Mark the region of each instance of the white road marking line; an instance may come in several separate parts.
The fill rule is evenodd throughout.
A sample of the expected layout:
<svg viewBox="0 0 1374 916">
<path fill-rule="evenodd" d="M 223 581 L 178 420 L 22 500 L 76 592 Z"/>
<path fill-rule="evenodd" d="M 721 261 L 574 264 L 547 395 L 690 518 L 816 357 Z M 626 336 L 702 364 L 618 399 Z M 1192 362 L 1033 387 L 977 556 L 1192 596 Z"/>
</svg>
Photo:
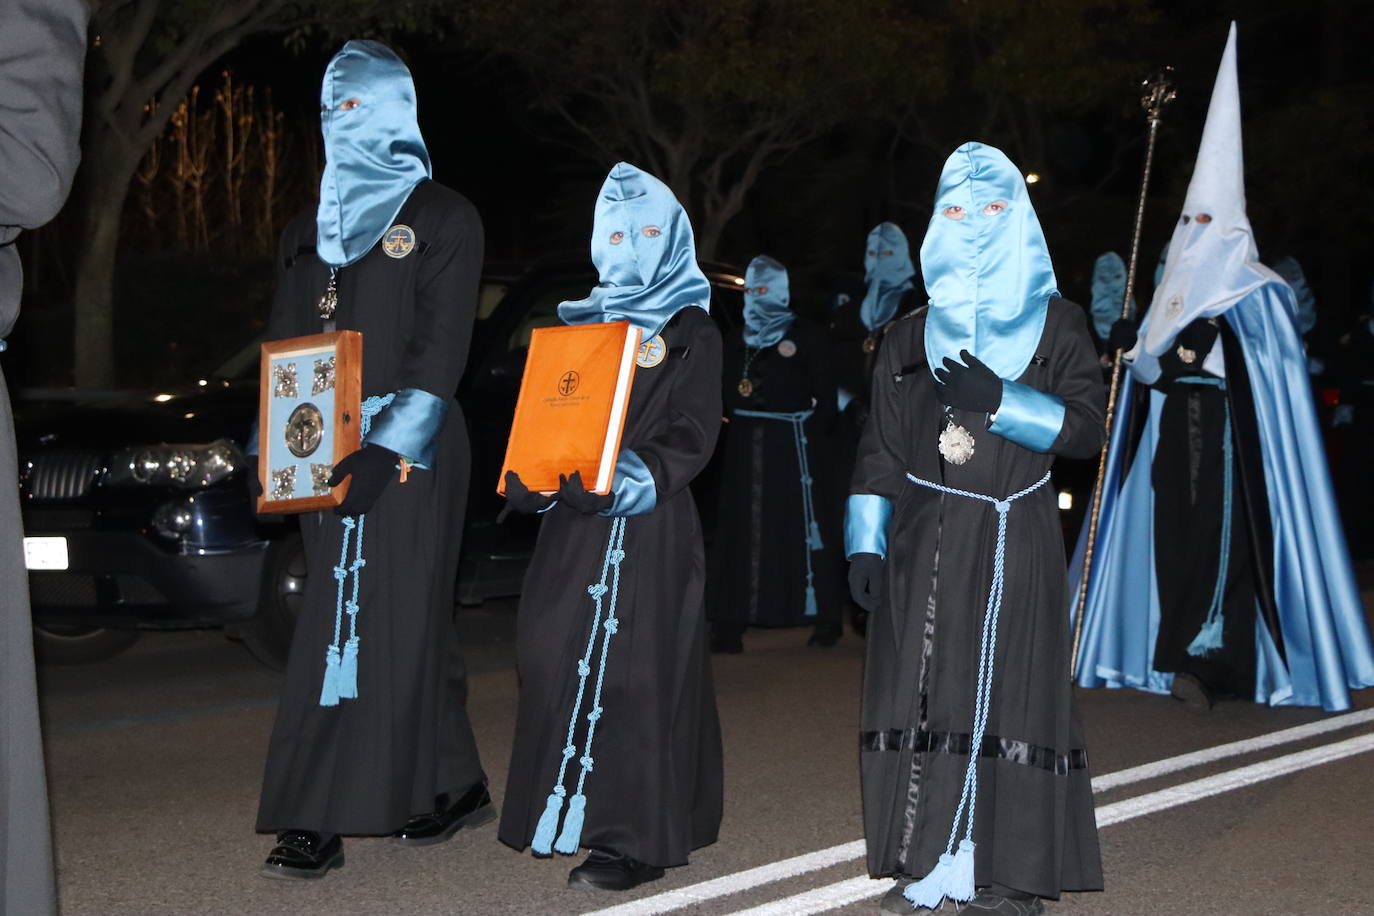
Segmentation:
<svg viewBox="0 0 1374 916">
<path fill-rule="evenodd" d="M 583 916 L 656 916 L 719 897 L 731 895 L 756 886 L 783 880 L 864 856 L 864 841 L 858 840 L 804 854 L 604 909 L 588 912 Z M 1374 708 L 1335 716 L 1307 724 L 1168 758 L 1093 778 L 1092 785 L 1095 793 L 1179 771 L 1184 769 L 1374 721 Z"/>
<path fill-rule="evenodd" d="M 1094 792 L 1103 792 L 1120 786 L 1153 778 L 1230 757 L 1257 751 L 1374 721 L 1374 709 L 1367 709 L 1323 719 L 1307 724 L 1277 731 L 1252 738 L 1215 746 L 1099 776 L 1091 780 Z"/>
<path fill-rule="evenodd" d="M 1304 769 L 1329 763 L 1361 753 L 1374 751 L 1374 732 L 1342 741 L 1250 765 L 1115 803 L 1097 809 L 1097 823 L 1100 828 L 1255 784 Z M 886 880 L 874 880 L 862 875 L 752 908 L 731 912 L 731 916 L 803 916 L 825 912 L 885 893 L 892 884 Z"/>
<path fill-rule="evenodd" d="M 585 914 L 585 916 L 651 916 L 675 910 L 712 899 L 737 893 L 765 884 L 771 883 L 859 858 L 865 855 L 865 845 L 862 839 L 786 859 L 638 900 Z"/>
</svg>

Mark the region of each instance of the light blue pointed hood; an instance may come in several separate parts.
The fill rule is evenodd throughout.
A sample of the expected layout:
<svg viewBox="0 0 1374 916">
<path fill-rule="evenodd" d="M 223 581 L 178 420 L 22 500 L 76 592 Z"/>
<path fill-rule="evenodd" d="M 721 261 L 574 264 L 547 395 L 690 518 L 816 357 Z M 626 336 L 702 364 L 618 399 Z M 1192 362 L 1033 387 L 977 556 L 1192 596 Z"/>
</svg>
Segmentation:
<svg viewBox="0 0 1374 916">
<path fill-rule="evenodd" d="M 967 349 L 1003 379 L 1016 380 L 1032 361 L 1043 330 L 1049 297 L 1057 294 L 1057 284 L 1048 249 L 1021 172 L 1000 150 L 975 141 L 961 145 L 946 161 L 936 192 L 934 210 L 920 253 L 923 277 L 931 301 L 925 328 L 925 345 L 930 371 L 942 366 L 945 356 L 959 361 L 959 351 Z"/>
<path fill-rule="evenodd" d="M 1298 261 L 1293 256 L 1285 256 L 1274 264 L 1273 270 L 1292 288 L 1296 299 L 1297 311 L 1295 317 L 1297 328 L 1300 335 L 1305 335 L 1312 330 L 1316 323 L 1315 296 Z"/>
<path fill-rule="evenodd" d="M 1126 285 L 1126 267 L 1122 258 L 1114 252 L 1105 252 L 1095 260 L 1091 289 L 1092 293 L 1091 312 L 1094 327 L 1100 340 L 1106 340 L 1112 326 L 1121 316 L 1122 306 Z M 1134 313 L 1135 301 L 1132 296 L 1130 310 Z"/>
<path fill-rule="evenodd" d="M 789 278 L 786 267 L 766 254 L 753 258 L 746 271 L 743 314 L 745 325 L 743 335 L 746 345 L 756 348 L 768 347 L 780 342 L 795 319 L 795 314 L 790 308 Z"/>
<path fill-rule="evenodd" d="M 334 267 L 346 266 L 365 256 L 389 228 L 416 184 L 432 175 L 429 156 L 418 126 L 416 95 L 410 72 L 393 51 L 377 41 L 355 40 L 347 42 L 327 66 L 321 90 L 321 124 L 326 162 L 321 178 L 317 223 L 317 251 L 322 261 Z M 354 98 L 358 106 L 344 111 L 340 106 Z"/>
<path fill-rule="evenodd" d="M 709 311 L 710 284 L 696 262 L 693 232 L 686 213 L 669 188 L 651 174 L 622 161 L 613 167 L 602 186 L 595 206 L 590 254 L 601 281 L 585 299 L 560 303 L 558 313 L 565 323 L 574 324 L 628 320 L 640 329 L 643 341 L 655 337 L 677 312 L 690 306 Z"/>
<path fill-rule="evenodd" d="M 875 331 L 887 324 L 895 316 L 903 295 L 912 288 L 915 269 L 910 256 L 908 239 L 899 226 L 891 222 L 882 222 L 868 233 L 864 262 L 867 288 L 860 310 L 861 320 L 868 330 Z"/>
</svg>

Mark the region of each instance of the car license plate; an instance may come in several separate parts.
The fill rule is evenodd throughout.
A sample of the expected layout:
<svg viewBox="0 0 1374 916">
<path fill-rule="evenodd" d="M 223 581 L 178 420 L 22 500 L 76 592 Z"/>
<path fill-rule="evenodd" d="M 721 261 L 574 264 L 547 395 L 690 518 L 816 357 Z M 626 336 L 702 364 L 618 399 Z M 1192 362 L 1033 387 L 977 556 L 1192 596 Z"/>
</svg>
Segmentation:
<svg viewBox="0 0 1374 916">
<path fill-rule="evenodd" d="M 69 566 L 67 538 L 59 536 L 49 536 L 47 537 L 25 537 L 24 541 L 26 568 L 30 570 L 66 570 Z"/>
</svg>

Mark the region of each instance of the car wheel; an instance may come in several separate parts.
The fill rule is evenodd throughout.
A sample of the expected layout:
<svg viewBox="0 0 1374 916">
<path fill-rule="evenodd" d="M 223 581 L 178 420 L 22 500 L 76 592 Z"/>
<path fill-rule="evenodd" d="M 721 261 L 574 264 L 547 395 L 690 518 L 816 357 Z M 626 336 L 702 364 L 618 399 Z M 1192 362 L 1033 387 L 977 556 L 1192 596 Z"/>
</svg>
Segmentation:
<svg viewBox="0 0 1374 916">
<path fill-rule="evenodd" d="M 34 622 L 33 627 L 33 638 L 36 661 L 41 664 L 53 665 L 90 663 L 111 657 L 125 650 L 137 642 L 140 636 L 139 631 L 131 629 L 115 629 L 78 625 L 56 624 L 45 624 Z"/>
<path fill-rule="evenodd" d="M 244 645 L 257 660 L 273 670 L 285 670 L 291 641 L 302 608 L 308 572 L 302 536 L 296 530 L 270 544 L 265 562 L 257 615 L 242 628 L 241 635 Z"/>
</svg>

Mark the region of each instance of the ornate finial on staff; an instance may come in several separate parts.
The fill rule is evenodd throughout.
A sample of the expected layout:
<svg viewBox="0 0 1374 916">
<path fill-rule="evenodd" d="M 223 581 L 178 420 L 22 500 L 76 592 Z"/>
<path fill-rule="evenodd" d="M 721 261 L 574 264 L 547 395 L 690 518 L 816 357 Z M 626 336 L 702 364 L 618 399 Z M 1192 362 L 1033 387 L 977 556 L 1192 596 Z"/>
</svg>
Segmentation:
<svg viewBox="0 0 1374 916">
<path fill-rule="evenodd" d="M 1142 91 L 1141 104 L 1146 114 L 1148 129 L 1147 145 L 1121 310 L 1121 318 L 1129 318 L 1137 267 L 1140 242 L 1156 138 L 1164 107 L 1176 97 L 1173 81 L 1174 67 L 1166 66 L 1141 84 Z M 1105 432 L 1088 520 L 1089 527 L 1085 548 L 1075 616 L 1070 668 L 1071 680 L 1076 679 L 1080 644 L 1095 546 L 1108 453 L 1112 436 L 1115 411 L 1121 375 L 1121 350 L 1117 349 L 1114 354 L 1105 420 Z"/>
</svg>

